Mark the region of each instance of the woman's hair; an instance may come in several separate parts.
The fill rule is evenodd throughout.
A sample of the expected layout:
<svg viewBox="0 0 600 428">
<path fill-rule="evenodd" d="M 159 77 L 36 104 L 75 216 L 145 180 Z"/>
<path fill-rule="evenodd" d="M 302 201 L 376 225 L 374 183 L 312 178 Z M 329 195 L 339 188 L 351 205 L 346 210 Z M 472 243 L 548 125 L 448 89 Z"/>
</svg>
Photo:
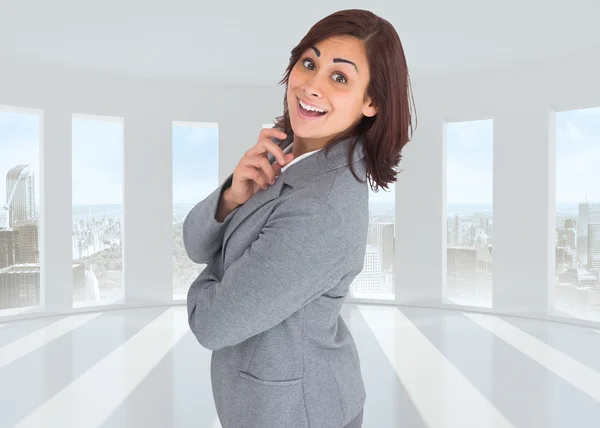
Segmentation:
<svg viewBox="0 0 600 428">
<path fill-rule="evenodd" d="M 401 41 L 393 26 L 386 20 L 369 11 L 357 9 L 337 11 L 317 22 L 291 52 L 290 61 L 283 78 L 279 83 L 286 85 L 286 94 L 284 94 L 284 114 L 276 119 L 275 127 L 282 129 L 289 136 L 293 135 L 287 102 L 287 87 L 291 71 L 304 52 L 312 46 L 328 38 L 338 36 L 352 36 L 364 42 L 370 73 L 370 81 L 365 92 L 365 101 L 369 95 L 377 109 L 376 115 L 372 117 L 364 116 L 360 122 L 328 142 L 325 148 L 326 153 L 334 144 L 351 137 L 357 137 L 349 150 L 348 155 L 350 162 L 359 137 L 363 139 L 367 166 L 367 174 L 376 185 L 373 190 L 377 192 L 377 186 L 387 189 L 388 184 L 395 181 L 397 172 L 395 168 L 400 162 L 402 148 L 411 140 L 413 131 L 411 108 L 412 97 L 409 74 Z M 356 175 L 351 161 L 350 163 L 352 172 L 356 179 L 362 181 Z"/>
</svg>

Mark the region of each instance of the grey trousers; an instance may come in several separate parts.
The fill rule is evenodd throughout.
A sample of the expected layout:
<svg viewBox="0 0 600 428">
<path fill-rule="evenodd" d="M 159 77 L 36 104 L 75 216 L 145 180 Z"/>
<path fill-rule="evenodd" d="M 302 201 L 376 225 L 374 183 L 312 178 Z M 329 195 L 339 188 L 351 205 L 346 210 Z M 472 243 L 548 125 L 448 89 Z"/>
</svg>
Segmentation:
<svg viewBox="0 0 600 428">
<path fill-rule="evenodd" d="M 351 422 L 344 427 L 342 428 L 361 428 L 362 426 L 363 418 L 363 414 L 364 408 Z"/>
</svg>

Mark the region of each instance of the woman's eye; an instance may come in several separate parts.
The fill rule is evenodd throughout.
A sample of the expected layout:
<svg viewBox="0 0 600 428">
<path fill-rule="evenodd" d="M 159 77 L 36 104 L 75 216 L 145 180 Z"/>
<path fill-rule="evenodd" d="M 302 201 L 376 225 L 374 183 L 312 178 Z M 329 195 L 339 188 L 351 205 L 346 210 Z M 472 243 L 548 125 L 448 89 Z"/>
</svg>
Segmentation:
<svg viewBox="0 0 600 428">
<path fill-rule="evenodd" d="M 312 65 L 312 61 L 308 59 L 304 60 L 304 66 L 307 68 L 312 70 L 314 67 L 314 66 L 313 64 L 313 68 L 311 68 L 305 64 L 307 64 L 307 63 Z"/>
<path fill-rule="evenodd" d="M 338 78 L 334 78 L 335 81 L 339 83 L 346 83 L 347 80 L 345 76 L 339 73 L 335 73 L 334 76 L 339 76 L 339 80 Z"/>
<path fill-rule="evenodd" d="M 343 74 L 339 73 L 334 73 L 333 77 L 334 76 L 338 76 L 339 77 L 334 77 L 334 80 L 339 83 L 346 83 L 347 79 Z M 303 62 L 304 67 L 310 70 L 314 70 L 315 68 L 313 61 L 309 59 L 305 59 Z"/>
</svg>

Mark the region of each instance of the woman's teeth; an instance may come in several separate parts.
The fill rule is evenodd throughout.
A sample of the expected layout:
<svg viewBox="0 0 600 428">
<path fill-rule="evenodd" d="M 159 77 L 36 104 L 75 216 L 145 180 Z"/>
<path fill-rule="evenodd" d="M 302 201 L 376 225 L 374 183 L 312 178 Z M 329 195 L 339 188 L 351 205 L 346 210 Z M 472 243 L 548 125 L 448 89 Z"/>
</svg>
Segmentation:
<svg viewBox="0 0 600 428">
<path fill-rule="evenodd" d="M 323 109 L 318 109 L 320 108 L 313 107 L 304 103 L 300 100 L 299 102 L 301 107 L 306 110 L 308 111 L 317 112 L 322 114 L 327 113 L 327 111 Z"/>
</svg>

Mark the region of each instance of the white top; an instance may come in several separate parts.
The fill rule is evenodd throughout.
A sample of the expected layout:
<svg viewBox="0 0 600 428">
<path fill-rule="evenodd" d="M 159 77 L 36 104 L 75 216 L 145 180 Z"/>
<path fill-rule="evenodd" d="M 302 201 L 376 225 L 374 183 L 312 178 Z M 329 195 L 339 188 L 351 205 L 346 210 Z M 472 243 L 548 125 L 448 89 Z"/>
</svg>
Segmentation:
<svg viewBox="0 0 600 428">
<path fill-rule="evenodd" d="M 322 149 L 319 149 L 305 153 L 302 155 L 293 159 L 290 163 L 282 167 L 281 172 L 282 173 L 289 167 L 295 163 L 317 152 Z M 292 147 L 291 143 L 284 151 L 283 153 L 286 154 L 290 152 Z"/>
</svg>

